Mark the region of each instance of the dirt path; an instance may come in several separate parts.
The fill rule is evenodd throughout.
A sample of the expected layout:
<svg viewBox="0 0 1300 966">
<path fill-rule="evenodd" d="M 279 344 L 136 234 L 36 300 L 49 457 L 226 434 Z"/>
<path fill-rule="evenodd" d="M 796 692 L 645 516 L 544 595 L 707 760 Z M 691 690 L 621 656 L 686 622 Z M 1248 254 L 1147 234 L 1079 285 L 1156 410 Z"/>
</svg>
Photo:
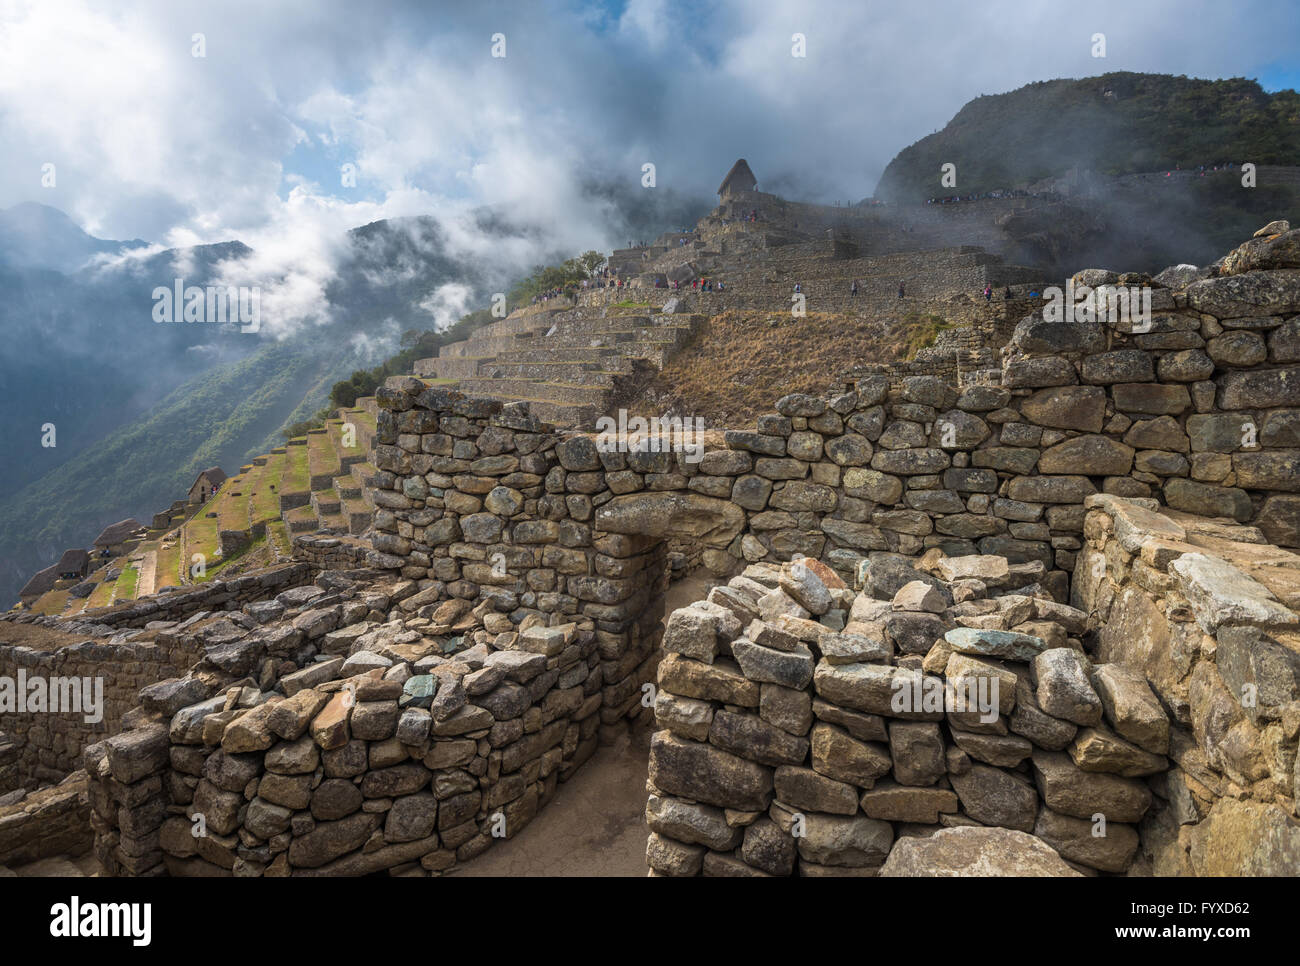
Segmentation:
<svg viewBox="0 0 1300 966">
<path fill-rule="evenodd" d="M 651 720 L 643 714 L 643 720 L 613 745 L 599 748 L 570 780 L 560 785 L 555 797 L 515 839 L 498 844 L 450 875 L 475 877 L 574 876 L 644 876 L 647 828 L 644 821 L 646 776 Z"/>
<path fill-rule="evenodd" d="M 653 714 L 643 713 L 628 733 L 612 745 L 600 748 L 569 781 L 560 785 L 555 797 L 516 838 L 498 845 L 449 875 L 477 877 L 504 876 L 646 876 L 645 851 L 647 831 L 644 818 L 649 741 L 654 729 Z M 677 608 L 703 597 L 716 581 L 692 575 L 673 584 L 666 595 L 665 616 Z"/>
<path fill-rule="evenodd" d="M 136 598 L 142 597 L 154 593 L 156 580 L 157 556 L 156 550 L 151 550 L 146 552 L 139 565 L 139 574 L 137 580 Z"/>
</svg>

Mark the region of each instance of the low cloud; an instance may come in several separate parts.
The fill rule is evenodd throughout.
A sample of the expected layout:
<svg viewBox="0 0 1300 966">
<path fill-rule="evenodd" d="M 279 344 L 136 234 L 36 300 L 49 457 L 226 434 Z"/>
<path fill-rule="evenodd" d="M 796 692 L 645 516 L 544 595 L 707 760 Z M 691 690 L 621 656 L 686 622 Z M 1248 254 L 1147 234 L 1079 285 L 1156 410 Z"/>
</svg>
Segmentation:
<svg viewBox="0 0 1300 966">
<path fill-rule="evenodd" d="M 1291 13 L 1284 3 L 1202 4 L 1161 0 L 1138 7 L 1112 0 L 1081 9 L 1002 2 L 859 7 L 829 2 L 633 0 L 623 3 L 425 5 L 381 0 L 367 6 L 328 0 L 313 7 L 309 21 L 276 5 L 237 0 L 220 9 L 155 0 L 117 9 L 70 0 L 61 4 L 10 2 L 0 11 L 0 157 L 11 176 L 0 187 L 0 206 L 35 200 L 63 209 L 99 237 L 143 238 L 157 246 L 178 247 L 239 239 L 255 254 L 225 267 L 231 283 L 262 285 L 264 316 L 273 335 L 329 318 L 326 288 L 346 249 L 346 229 L 380 219 L 433 215 L 452 254 L 477 260 L 486 276 L 508 275 L 555 254 L 619 245 L 638 192 L 656 191 L 663 212 L 708 199 L 735 157 L 748 157 L 763 186 L 822 201 L 864 198 L 897 150 L 944 124 L 969 98 L 1048 78 L 1135 69 L 1216 77 L 1258 74 L 1270 64 L 1295 60 L 1300 39 L 1275 27 Z M 478 214 L 485 206 L 521 230 L 508 240 L 482 230 Z M 640 187 L 644 163 L 656 165 L 657 187 Z M 1107 58 L 1093 58 L 1091 37 L 1107 36 Z M 45 163 L 56 165 L 57 186 L 40 186 Z M 495 33 L 506 35 L 506 57 L 490 56 Z M 438 298 L 436 312 L 455 312 L 456 298 Z M 792 57 L 794 35 L 803 36 L 807 56 Z M 342 166 L 354 165 L 356 186 L 343 185 Z M 154 250 L 102 262 L 122 267 Z M 194 57 L 196 34 L 203 34 L 205 57 Z M 394 280 L 411 266 L 392 265 Z"/>
</svg>

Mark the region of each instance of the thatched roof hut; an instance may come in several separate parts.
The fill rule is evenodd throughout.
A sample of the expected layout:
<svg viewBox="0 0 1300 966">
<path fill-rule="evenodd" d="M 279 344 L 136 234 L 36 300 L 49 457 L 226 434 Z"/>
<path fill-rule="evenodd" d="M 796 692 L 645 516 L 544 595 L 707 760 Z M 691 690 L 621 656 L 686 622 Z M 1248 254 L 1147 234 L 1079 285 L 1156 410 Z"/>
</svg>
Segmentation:
<svg viewBox="0 0 1300 966">
<path fill-rule="evenodd" d="M 724 201 L 731 193 L 754 190 L 757 184 L 757 180 L 745 159 L 738 159 L 722 181 L 717 193 Z"/>
</svg>

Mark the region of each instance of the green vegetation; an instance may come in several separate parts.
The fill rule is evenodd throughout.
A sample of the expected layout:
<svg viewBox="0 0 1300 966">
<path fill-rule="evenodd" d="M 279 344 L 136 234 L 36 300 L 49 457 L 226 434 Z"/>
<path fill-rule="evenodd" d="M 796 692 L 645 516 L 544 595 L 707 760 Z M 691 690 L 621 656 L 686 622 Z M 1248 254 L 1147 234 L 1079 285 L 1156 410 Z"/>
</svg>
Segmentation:
<svg viewBox="0 0 1300 966">
<path fill-rule="evenodd" d="M 280 514 L 278 488 L 287 459 L 286 454 L 271 454 L 268 458 L 264 471 L 251 487 L 249 511 L 249 524 L 254 525 L 278 519 Z"/>
<path fill-rule="evenodd" d="M 354 370 L 348 379 L 336 382 L 330 390 L 330 406 L 307 421 L 296 423 L 285 430 L 285 438 L 291 438 L 323 425 L 330 409 L 355 407 L 357 398 L 372 395 L 388 376 L 410 374 L 415 360 L 437 356 L 440 346 L 466 339 L 477 329 L 494 321 L 490 311 L 483 309 L 466 314 L 457 323 L 441 331 L 408 329 L 401 337 L 401 350 L 374 368 Z"/>
<path fill-rule="evenodd" d="M 134 599 L 139 576 L 139 569 L 132 564 L 124 568 L 117 581 L 114 590 L 114 599 Z"/>
<path fill-rule="evenodd" d="M 1239 78 L 1213 81 L 1171 76 L 1123 72 L 1082 79 L 1065 79 L 1034 83 L 1008 93 L 978 97 L 965 105 L 942 130 L 900 151 L 883 173 L 875 195 L 886 200 L 919 202 L 933 196 L 953 193 L 968 194 L 1018 186 L 1043 178 L 1062 175 L 1076 166 L 1112 176 L 1223 162 L 1292 165 L 1300 158 L 1300 95 L 1288 89 L 1268 95 L 1256 81 Z M 942 164 L 956 164 L 957 187 L 943 190 L 938 182 Z"/>
<path fill-rule="evenodd" d="M 905 360 L 912 361 L 921 349 L 932 346 L 940 332 L 953 328 L 953 326 L 940 316 L 930 314 L 910 313 L 902 318 L 907 327 L 905 342 Z"/>
<path fill-rule="evenodd" d="M 177 586 L 180 582 L 179 570 L 180 566 L 181 540 L 175 539 L 169 546 L 160 546 L 157 552 L 155 575 L 155 590 L 168 586 Z"/>
<path fill-rule="evenodd" d="M 0 507 L 0 558 L 16 573 L 29 575 L 54 560 L 63 547 L 76 546 L 110 522 L 129 515 L 145 520 L 184 494 L 202 468 L 219 464 L 230 470 L 275 447 L 284 413 L 299 405 L 310 405 L 309 413 L 325 403 L 329 385 L 356 362 L 354 351 L 344 340 L 318 339 L 315 344 L 298 341 L 271 343 L 239 361 L 189 381 L 157 401 L 147 414 L 88 443 L 55 469 L 7 498 Z M 168 575 L 160 568 L 160 580 Z"/>
<path fill-rule="evenodd" d="M 554 266 L 536 266 L 532 274 L 514 285 L 506 296 L 510 310 L 529 303 L 534 296 L 559 288 L 572 296 L 579 288 L 582 281 L 596 277 L 605 262 L 605 257 L 595 250 L 590 250 Z"/>
<path fill-rule="evenodd" d="M 287 446 L 287 463 L 280 487 L 280 493 L 306 493 L 310 491 L 309 482 L 309 452 L 305 440 L 300 444 Z"/>
<path fill-rule="evenodd" d="M 226 570 L 230 569 L 235 563 L 257 550 L 266 545 L 267 538 L 263 537 L 254 539 L 246 546 L 234 554 L 209 563 L 204 576 L 193 582 L 198 583 L 210 581 L 218 578 Z"/>
<path fill-rule="evenodd" d="M 102 581 L 95 589 L 87 600 L 87 608 L 91 609 L 109 605 L 114 601 L 117 581 Z M 131 565 L 127 565 L 129 569 L 134 569 Z"/>
<path fill-rule="evenodd" d="M 285 525 L 282 520 L 277 519 L 267 525 L 267 539 L 279 557 L 286 557 L 292 554 L 291 541 Z"/>
</svg>

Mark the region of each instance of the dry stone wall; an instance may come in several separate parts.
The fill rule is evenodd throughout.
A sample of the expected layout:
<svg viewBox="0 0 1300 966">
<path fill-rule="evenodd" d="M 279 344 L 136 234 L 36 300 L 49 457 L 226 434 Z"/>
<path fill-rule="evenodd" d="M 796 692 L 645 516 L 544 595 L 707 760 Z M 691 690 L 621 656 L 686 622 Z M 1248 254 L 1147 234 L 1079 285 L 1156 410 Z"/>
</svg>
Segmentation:
<svg viewBox="0 0 1300 966">
<path fill-rule="evenodd" d="M 1143 333 L 1108 328 L 1096 321 L 1051 322 L 1034 315 L 1019 324 L 998 385 L 968 385 L 960 391 L 935 376 L 905 377 L 896 390 L 885 375 L 865 377 L 828 399 L 789 394 L 750 431 L 727 431 L 720 449 L 689 439 L 674 451 L 637 450 L 625 440 L 556 433 L 520 405 L 475 399 L 409 378 L 379 390 L 373 565 L 420 580 L 437 596 L 490 602 L 517 622 L 535 611 L 556 622 L 580 614 L 593 620 L 603 644 L 606 725 L 637 709 L 637 686 L 651 675 L 666 538 L 688 539 L 704 547 L 700 559 L 717 575 L 755 561 L 818 557 L 848 578 L 874 553 L 979 553 L 1044 564 L 1046 586 L 1062 600 L 1082 541 L 1084 500 L 1093 493 L 1160 498 L 1174 508 L 1256 522 L 1273 543 L 1300 545 L 1297 449 L 1300 315 L 1300 285 L 1289 272 L 1256 273 L 1247 290 L 1236 277 L 1197 280 L 1182 290 L 1155 288 L 1152 319 Z M 1224 352 L 1239 343 L 1254 346 L 1250 353 Z"/>
<path fill-rule="evenodd" d="M 153 630 L 134 640 L 89 640 L 47 652 L 20 645 L 0 645 L 0 677 L 13 682 L 14 707 L 5 709 L 3 726 L 15 745 L 11 762 L 0 767 L 0 792 L 61 780 L 80 766 L 84 747 L 120 730 L 131 711 L 137 707 L 140 688 L 185 671 L 197 656 L 184 640 Z M 44 696 L 39 706 L 35 704 L 36 689 Z M 23 705 L 16 705 L 21 690 Z"/>
<path fill-rule="evenodd" d="M 536 615 L 515 625 L 505 615 L 400 579 L 375 583 L 368 574 L 326 571 L 315 586 L 295 588 L 193 631 L 203 656 L 185 676 L 146 687 L 134 727 L 86 749 L 96 856 L 111 875 L 360 875 L 380 871 L 420 875 L 444 871 L 517 834 L 597 747 L 606 698 L 600 637 L 590 618 L 549 625 Z"/>
<path fill-rule="evenodd" d="M 1300 875 L 1300 764 L 1297 760 L 1300 705 L 1300 556 L 1271 547 L 1255 528 L 1225 525 L 1186 515 L 1158 513 L 1149 502 L 1090 496 L 1085 524 L 1086 543 L 1073 576 L 1072 601 L 1099 621 L 1095 659 L 1120 666 L 1149 682 L 1174 724 L 1169 743 L 1170 769 L 1153 787 L 1162 803 L 1143 823 L 1142 838 L 1156 875 Z"/>
<path fill-rule="evenodd" d="M 1082 657 L 1080 615 L 1064 604 L 1084 540 L 1086 501 L 1103 493 L 1254 523 L 1269 541 L 1298 545 L 1300 257 L 1293 232 L 1274 231 L 1238 250 L 1214 273 L 1172 277 L 1154 288 L 1152 325 L 1029 318 L 1017 326 L 997 384 L 956 387 L 931 376 L 862 377 L 826 398 L 792 393 L 748 430 L 642 449 L 623 439 L 555 432 L 522 403 L 505 405 L 408 380 L 391 380 L 377 395 L 375 514 L 366 571 L 325 574 L 191 632 L 202 644 L 203 658 L 185 677 L 149 688 L 132 728 L 86 752 L 99 856 L 108 869 L 136 874 L 369 872 L 387 868 L 421 874 L 472 856 L 496 839 L 498 811 L 520 801 L 514 829 L 573 767 L 642 711 L 646 685 L 711 706 L 707 735 L 689 739 L 753 765 L 716 781 L 732 794 L 732 779 L 754 805 L 733 812 L 767 811 L 765 768 L 817 768 L 811 721 L 803 735 L 765 720 L 762 691 L 768 683 L 835 705 L 842 716 L 820 721 L 860 744 L 881 743 L 879 730 L 854 735 L 848 713 L 935 724 L 919 716 L 853 706 L 870 679 L 967 677 L 965 661 L 1003 661 L 974 676 L 1002 681 L 1015 700 L 999 713 L 1029 716 L 1055 738 L 986 729 L 940 714 L 944 777 L 908 785 L 912 751 L 885 723 L 890 781 L 925 793 L 939 824 L 954 795 L 971 820 L 1031 829 L 1080 869 L 1119 872 L 1132 860 L 1130 827 L 1146 815 L 1150 791 L 1138 779 L 1164 754 L 1142 727 L 1159 728 L 1149 700 L 1133 680 L 1116 671 L 1103 682 Z M 690 541 L 713 573 L 786 590 L 815 573 L 834 604 L 818 614 L 817 638 L 715 631 L 714 661 L 677 652 L 660 668 L 661 617 L 671 541 Z M 825 850 L 794 856 L 771 829 L 789 838 L 782 811 L 726 826 L 741 828 L 738 846 L 666 838 L 650 866 L 663 872 L 811 871 L 877 867 L 885 834 L 856 791 L 858 813 L 823 824 Z M 962 584 L 956 573 L 896 600 L 903 586 L 852 598 L 920 554 L 934 568 L 947 559 L 1000 560 L 1012 583 Z M 883 619 L 888 652 L 828 656 L 822 635 L 876 639 L 846 626 Z M 1116 837 L 1084 841 L 1080 813 L 1098 787 Z M 722 691 L 692 694 L 675 673 L 717 676 L 717 658 L 736 661 Z M 882 763 L 880 750 L 841 744 L 821 757 Z M 760 674 L 803 675 L 808 681 L 748 677 L 740 652 L 774 663 Z M 360 742 L 346 774 L 327 775 L 326 755 Z M 1008 632 L 1029 651 L 962 651 Z M 302 548 L 326 560 L 356 562 L 355 547 Z M 313 806 L 328 778 L 345 804 Z M 217 830 L 197 843 L 192 825 L 217 814 Z M 1097 286 L 1133 280 L 1102 273 L 1083 279 Z M 935 736 L 916 737 L 918 761 Z"/>
<path fill-rule="evenodd" d="M 1014 565 L 994 556 L 945 557 L 937 548 L 918 560 L 879 558 L 861 570 L 859 594 L 817 561 L 753 565 L 703 600 L 674 612 L 668 620 L 655 706 L 660 731 L 652 738 L 649 774 L 647 861 L 653 874 L 674 876 L 875 875 L 888 865 L 896 841 L 948 829 L 993 827 L 1035 836 L 1060 855 L 1053 874 L 1124 873 L 1138 850 L 1137 824 L 1153 802 L 1144 778 L 1166 770 L 1169 730 L 1165 714 L 1143 679 L 1115 665 L 1090 664 L 1081 641 L 1091 630 L 1088 613 L 1055 601 L 1040 583 L 1042 562 Z M 929 863 L 941 867 L 964 849 L 943 839 Z M 1024 846 L 1013 838 L 999 860 L 1005 874 Z"/>
<path fill-rule="evenodd" d="M 59 855 L 80 855 L 89 850 L 93 840 L 87 801 L 88 779 L 84 772 L 76 771 L 59 784 L 36 791 L 11 804 L 0 805 L 0 867 L 20 865 Z"/>
<path fill-rule="evenodd" d="M 313 565 L 299 561 L 224 581 L 218 581 L 85 612 L 75 622 L 27 614 L 9 614 L 0 625 L 0 638 L 6 622 L 50 626 L 68 634 L 86 634 L 86 640 L 48 650 L 23 645 L 0 643 L 0 678 L 13 683 L 14 707 L 4 707 L 3 722 L 11 746 L 0 757 L 0 793 L 62 779 L 81 765 L 83 748 L 121 730 L 130 712 L 138 707 L 141 688 L 185 672 L 202 653 L 189 633 L 191 622 L 201 623 L 212 612 L 231 610 L 313 579 Z M 15 701 L 20 684 L 29 692 L 34 681 L 51 694 L 57 690 L 64 705 L 70 705 L 75 681 L 77 708 L 54 710 L 50 701 L 34 708 L 25 697 L 22 710 Z M 102 687 L 102 705 L 90 715 L 82 689 Z"/>
</svg>

